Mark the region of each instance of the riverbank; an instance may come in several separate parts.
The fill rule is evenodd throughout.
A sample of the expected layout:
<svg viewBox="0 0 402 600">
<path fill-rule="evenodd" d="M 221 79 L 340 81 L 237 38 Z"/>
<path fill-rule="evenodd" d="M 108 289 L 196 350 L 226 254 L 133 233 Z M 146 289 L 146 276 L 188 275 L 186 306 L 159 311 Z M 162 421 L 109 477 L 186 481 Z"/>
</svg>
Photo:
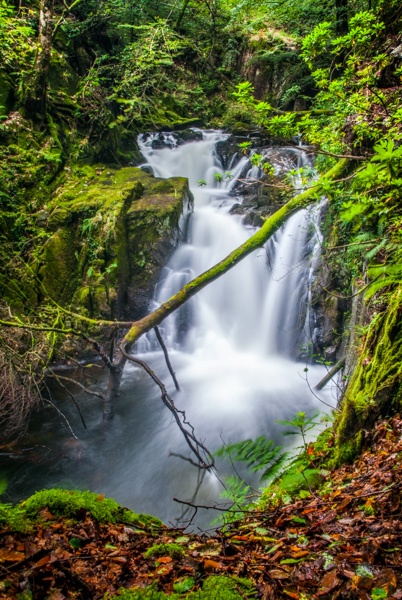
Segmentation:
<svg viewBox="0 0 402 600">
<path fill-rule="evenodd" d="M 110 513 L 112 522 L 107 522 L 108 501 L 103 496 L 89 495 L 92 501 L 77 508 L 71 502 L 48 500 L 58 492 L 53 490 L 41 500 L 19 504 L 20 519 L 27 527 L 26 531 L 16 531 L 16 526 L 7 527 L 3 521 L 0 536 L 0 600 L 42 599 L 151 598 L 162 600 L 167 595 L 192 599 L 222 598 L 236 600 L 247 597 L 268 600 L 291 598 L 302 600 L 315 598 L 358 599 L 402 598 L 401 559 L 402 526 L 400 520 L 401 467 L 397 460 L 402 450 L 402 419 L 398 416 L 379 423 L 367 437 L 364 451 L 354 463 L 325 473 L 319 490 L 303 494 L 273 508 L 251 512 L 243 519 L 209 536 L 166 527 L 157 520 L 114 508 Z M 26 509 L 36 505 L 28 518 Z M 6 514 L 2 505 L 0 515 Z"/>
</svg>

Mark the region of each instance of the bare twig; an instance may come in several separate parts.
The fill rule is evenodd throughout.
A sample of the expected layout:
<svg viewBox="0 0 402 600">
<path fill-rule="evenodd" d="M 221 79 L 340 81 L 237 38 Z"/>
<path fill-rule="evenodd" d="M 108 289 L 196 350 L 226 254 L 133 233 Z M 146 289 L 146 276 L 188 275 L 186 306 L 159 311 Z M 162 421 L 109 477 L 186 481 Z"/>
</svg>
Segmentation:
<svg viewBox="0 0 402 600">
<path fill-rule="evenodd" d="M 50 368 L 49 371 L 54 379 L 59 380 L 63 380 L 73 384 L 80 388 L 83 391 L 89 395 L 95 396 L 103 401 L 104 399 L 104 395 L 99 392 L 94 391 L 88 388 L 75 379 L 70 377 L 60 375 L 55 373 Z"/>
<path fill-rule="evenodd" d="M 78 402 L 75 397 L 67 387 L 61 382 L 59 376 L 58 378 L 56 374 L 53 374 L 58 384 L 62 389 L 71 399 L 76 407 L 80 417 L 82 424 L 85 429 L 87 429 L 86 423 L 84 418 L 80 407 Z"/>
<path fill-rule="evenodd" d="M 181 391 L 174 371 L 173 370 L 168 353 L 166 346 L 160 332 L 159 328 L 156 326 L 154 329 L 157 339 L 162 349 L 165 358 L 166 364 L 171 375 L 177 391 Z"/>
<path fill-rule="evenodd" d="M 50 398 L 46 398 L 46 402 L 48 402 L 54 409 L 65 422 L 72 436 L 77 440 L 79 439 L 75 433 L 74 432 L 66 416 L 55 404 Z M 47 387 L 47 390 L 49 394 L 49 396 L 51 395 L 49 390 Z"/>
<path fill-rule="evenodd" d="M 172 414 L 187 443 L 191 450 L 197 458 L 199 462 L 198 468 L 211 469 L 214 464 L 214 459 L 212 455 L 202 442 L 195 437 L 193 428 L 190 424 L 190 430 L 184 426 L 189 423 L 186 421 L 185 412 L 176 408 L 172 399 L 168 393 L 164 384 L 157 376 L 147 363 L 125 352 L 123 348 L 120 349 L 126 359 L 142 367 L 159 387 L 160 388 L 162 401 Z M 202 457 L 199 448 L 208 457 L 209 463 Z M 179 415 L 182 415 L 183 421 L 181 420 Z"/>
</svg>

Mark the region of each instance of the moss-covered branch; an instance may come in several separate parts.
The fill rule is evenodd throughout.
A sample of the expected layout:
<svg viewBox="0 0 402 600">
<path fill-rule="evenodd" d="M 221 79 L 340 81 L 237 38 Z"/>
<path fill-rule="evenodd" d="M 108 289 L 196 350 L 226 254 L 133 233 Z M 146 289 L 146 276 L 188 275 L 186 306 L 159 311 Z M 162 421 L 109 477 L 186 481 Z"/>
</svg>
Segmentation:
<svg viewBox="0 0 402 600">
<path fill-rule="evenodd" d="M 293 198 L 267 219 L 263 225 L 257 232 L 220 262 L 191 281 L 157 309 L 143 318 L 133 323 L 121 342 L 121 348 L 116 357 L 110 370 L 110 376 L 107 395 L 104 405 L 104 421 L 113 418 L 114 402 L 118 394 L 123 369 L 132 345 L 138 340 L 140 336 L 157 326 L 167 317 L 197 293 L 236 265 L 254 251 L 262 247 L 286 220 L 298 211 L 305 208 L 319 197 L 320 193 L 330 181 L 338 178 L 345 169 L 348 163 L 347 159 L 342 159 L 331 169 L 312 187 Z"/>
<path fill-rule="evenodd" d="M 285 221 L 292 215 L 312 203 L 317 197 L 325 182 L 335 179 L 340 175 L 348 162 L 343 158 L 329 171 L 325 174 L 317 184 L 294 197 L 266 220 L 263 225 L 256 233 L 217 264 L 188 283 L 166 302 L 153 312 L 140 320 L 135 322 L 125 336 L 122 343 L 126 350 L 143 334 L 156 326 L 169 315 L 202 289 L 225 273 L 236 265 L 252 252 L 262 247 Z"/>
</svg>

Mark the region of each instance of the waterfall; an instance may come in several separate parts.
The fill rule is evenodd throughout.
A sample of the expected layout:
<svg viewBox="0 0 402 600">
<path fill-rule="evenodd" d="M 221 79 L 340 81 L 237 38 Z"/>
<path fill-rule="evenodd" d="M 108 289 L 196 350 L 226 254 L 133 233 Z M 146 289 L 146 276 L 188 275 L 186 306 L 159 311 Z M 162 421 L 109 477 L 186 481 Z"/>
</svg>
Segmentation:
<svg viewBox="0 0 402 600">
<path fill-rule="evenodd" d="M 291 217 L 283 228 L 275 234 L 265 249 L 247 258 L 233 270 L 201 292 L 184 307 L 166 320 L 162 327 L 168 346 L 192 353 L 211 352 L 210 347 L 230 345 L 234 350 L 243 351 L 247 350 L 267 355 L 304 356 L 312 337 L 309 301 L 311 284 L 321 239 L 317 223 L 318 210 L 304 210 Z M 226 136 L 218 132 L 207 132 L 202 141 L 166 149 L 154 149 L 152 136 L 147 136 L 145 141 L 140 137 L 140 147 L 148 165 L 156 176 L 188 176 L 195 199 L 195 211 L 190 221 L 187 239 L 176 251 L 166 267 L 157 286 L 152 308 L 156 308 L 176 292 L 186 283 L 215 264 L 247 239 L 256 230 L 242 226 L 240 218 L 230 214 L 230 208 L 239 200 L 230 194 L 238 174 L 243 173 L 248 160 L 245 156 L 236 162 L 232 159 L 231 179 L 216 184 L 213 174 L 220 173 L 224 179 L 224 171 L 214 151 L 216 143 Z M 281 154 L 276 153 L 277 171 L 294 165 L 288 148 Z M 139 346 L 143 352 L 158 347 L 152 334 Z M 308 157 L 301 151 L 296 153 L 297 167 L 306 166 Z M 258 168 L 249 166 L 248 178 L 259 178 Z M 196 183 L 201 180 L 207 181 L 207 186 L 200 188 Z"/>
<path fill-rule="evenodd" d="M 291 419 L 297 411 L 312 412 L 326 408 L 310 390 L 326 373 L 322 366 L 301 362 L 301 349 L 312 336 L 308 298 L 320 241 L 316 212 L 306 210 L 295 214 L 264 247 L 250 255 L 230 271 L 209 285 L 163 322 L 161 328 L 181 390 L 177 393 L 172 383 L 159 345 L 151 333 L 139 341 L 137 350 L 167 386 L 178 408 L 184 410 L 198 437 L 212 452 L 224 444 L 264 435 L 276 443 L 284 443 L 281 429 L 275 419 Z M 75 407 L 68 397 L 57 399 L 58 405 L 80 435 L 79 443 L 71 442 L 68 430 L 62 429 L 54 411 L 43 412 L 33 424 L 32 446 L 46 449 L 38 462 L 14 459 L 7 468 L 12 500 L 20 499 L 43 487 L 90 489 L 114 498 L 123 505 L 136 511 L 154 514 L 167 523 L 176 523 L 182 508 L 171 499 L 175 497 L 205 505 L 216 502 L 222 489 L 219 479 L 212 473 L 205 473 L 201 484 L 198 470 L 177 455 L 188 457 L 189 450 L 171 415 L 161 402 L 159 391 L 147 374 L 136 365 L 130 364 L 125 369 L 112 429 L 100 428 L 101 415 L 97 398 L 76 394 L 89 428 L 83 431 Z M 250 171 L 246 156 L 231 159 L 232 178 L 228 179 L 216 151 L 216 143 L 225 139 L 225 133 L 209 131 L 198 134 L 199 140 L 177 145 L 177 137 L 165 134 L 169 147 L 155 147 L 153 133 L 140 137 L 140 146 L 147 165 L 158 177 L 187 176 L 195 198 L 194 213 L 182 222 L 184 240 L 170 258 L 156 287 L 151 309 L 156 308 L 192 278 L 212 266 L 256 231 L 243 225 L 241 216 L 229 214 L 232 206 L 240 201 L 231 193 L 236 185 L 236 177 Z M 267 151 L 279 171 L 291 167 L 303 151 L 277 149 Z M 198 511 L 196 525 L 206 528 L 214 517 L 209 511 Z M 327 404 L 337 404 L 326 387 L 319 395 Z M 105 373 L 103 381 L 95 371 L 100 389 L 107 385 Z"/>
</svg>

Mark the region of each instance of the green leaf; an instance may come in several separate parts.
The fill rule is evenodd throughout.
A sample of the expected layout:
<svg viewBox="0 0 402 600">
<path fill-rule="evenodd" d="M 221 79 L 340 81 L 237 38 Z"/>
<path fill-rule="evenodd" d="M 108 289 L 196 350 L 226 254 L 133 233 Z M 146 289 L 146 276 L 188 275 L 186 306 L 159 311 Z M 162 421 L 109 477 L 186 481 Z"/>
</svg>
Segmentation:
<svg viewBox="0 0 402 600">
<path fill-rule="evenodd" d="M 179 593 L 183 593 L 187 592 L 193 588 L 195 584 L 195 580 L 191 577 L 186 577 L 177 580 L 173 583 L 173 587 L 175 591 Z"/>
<path fill-rule="evenodd" d="M 293 558 L 289 558 L 281 560 L 280 563 L 281 564 L 296 564 L 305 560 L 309 557 L 304 557 L 297 559 Z"/>
<path fill-rule="evenodd" d="M 305 525 L 307 523 L 305 519 L 294 515 L 291 517 L 291 521 L 294 523 L 301 524 Z"/>
</svg>

